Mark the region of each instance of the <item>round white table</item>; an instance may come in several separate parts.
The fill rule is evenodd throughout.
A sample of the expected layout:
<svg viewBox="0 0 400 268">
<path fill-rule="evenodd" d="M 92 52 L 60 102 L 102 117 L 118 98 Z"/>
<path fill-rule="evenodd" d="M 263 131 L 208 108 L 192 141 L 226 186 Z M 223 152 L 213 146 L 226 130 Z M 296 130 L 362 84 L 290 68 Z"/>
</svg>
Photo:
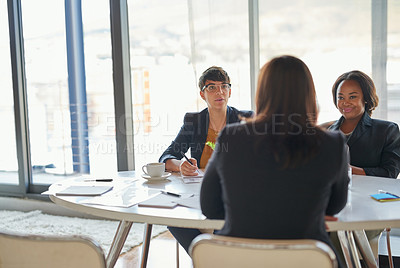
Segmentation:
<svg viewBox="0 0 400 268">
<path fill-rule="evenodd" d="M 400 195 L 400 181 L 393 179 L 353 175 L 353 182 L 349 194 L 349 201 L 345 208 L 337 215 L 339 221 L 327 222 L 329 231 L 338 231 L 339 236 L 347 263 L 349 267 L 359 267 L 356 244 L 371 267 L 377 267 L 363 230 L 367 230 L 391 228 L 400 228 L 400 201 L 394 202 L 378 202 L 369 197 L 373 194 L 378 193 L 378 190 L 383 190 Z M 135 205 L 128 207 L 121 207 L 105 205 L 87 204 L 81 202 L 88 197 L 74 196 L 60 196 L 54 195 L 58 190 L 74 184 L 83 180 L 83 178 L 75 178 L 51 185 L 48 192 L 52 201 L 57 204 L 77 211 L 101 217 L 121 221 L 107 258 L 107 267 L 113 267 L 118 257 L 133 222 L 145 223 L 147 227 L 144 236 L 144 241 L 142 255 L 142 267 L 146 266 L 148 250 L 151 234 L 152 224 L 203 229 L 219 229 L 224 225 L 224 220 L 216 220 L 206 219 L 199 209 L 178 206 L 174 208 L 160 208 L 142 207 Z M 110 184 L 114 185 L 114 189 L 107 195 L 122 193 L 121 188 L 125 192 L 154 189 L 182 193 L 199 194 L 201 183 L 184 184 L 179 173 L 173 173 L 166 181 L 149 182 L 133 171 L 119 173 Z"/>
</svg>

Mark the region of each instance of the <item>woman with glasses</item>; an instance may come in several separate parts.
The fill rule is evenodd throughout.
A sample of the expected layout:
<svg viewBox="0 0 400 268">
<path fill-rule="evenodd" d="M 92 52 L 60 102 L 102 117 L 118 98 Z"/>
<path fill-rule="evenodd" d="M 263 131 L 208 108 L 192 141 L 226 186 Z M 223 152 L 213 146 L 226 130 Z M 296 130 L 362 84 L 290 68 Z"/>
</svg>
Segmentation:
<svg viewBox="0 0 400 268">
<path fill-rule="evenodd" d="M 240 122 L 241 118 L 252 117 L 253 111 L 240 111 L 233 107 L 228 106 L 228 101 L 231 94 L 231 88 L 230 79 L 226 71 L 220 67 L 212 66 L 203 72 L 199 80 L 200 96 L 207 104 L 207 108 L 198 113 L 187 113 L 184 118 L 184 123 L 175 139 L 160 157 L 159 162 L 165 162 L 165 166 L 167 170 L 180 172 L 184 175 L 197 175 L 197 168 L 204 169 L 214 150 L 210 145 L 215 144 L 216 139 L 222 129 L 228 124 Z M 167 227 L 175 238 L 188 253 L 190 242 L 198 235 L 202 233 L 197 229 L 172 227 Z M 184 159 L 182 154 L 187 152 L 190 148 L 191 154 L 190 162 Z"/>
<path fill-rule="evenodd" d="M 231 94 L 231 88 L 230 79 L 226 71 L 220 67 L 212 66 L 203 72 L 199 80 L 200 96 L 207 104 L 207 108 L 198 113 L 187 113 L 184 118 L 184 123 L 175 139 L 160 157 L 159 162 L 164 162 L 167 170 L 180 172 L 184 175 L 196 175 L 198 168 L 203 169 L 207 166 L 208 160 L 213 152 L 212 144 L 214 144 L 219 133 L 227 124 L 240 122 L 241 118 L 252 117 L 253 111 L 240 111 L 233 107 L 228 106 L 228 101 Z M 184 159 L 182 154 L 187 152 L 190 147 L 191 157 L 190 162 Z"/>
</svg>

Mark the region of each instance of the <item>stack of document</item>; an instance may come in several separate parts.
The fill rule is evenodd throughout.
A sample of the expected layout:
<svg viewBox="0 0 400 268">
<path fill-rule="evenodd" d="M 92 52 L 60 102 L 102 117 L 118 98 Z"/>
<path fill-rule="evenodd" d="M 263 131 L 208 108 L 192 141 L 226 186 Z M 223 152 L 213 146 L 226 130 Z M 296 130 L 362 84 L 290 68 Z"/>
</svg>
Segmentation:
<svg viewBox="0 0 400 268">
<path fill-rule="evenodd" d="M 199 169 L 198 171 L 198 175 L 191 176 L 181 175 L 182 179 L 184 183 L 198 183 L 202 181 L 204 174 L 204 172 L 203 171 Z"/>
<path fill-rule="evenodd" d="M 180 201 L 184 200 L 193 196 L 193 194 L 180 194 L 180 196 L 173 195 L 167 194 L 160 192 L 160 193 L 146 200 L 139 203 L 139 207 L 145 207 L 166 208 L 173 208 L 180 204 Z"/>
<path fill-rule="evenodd" d="M 62 190 L 55 193 L 58 196 L 98 196 L 103 194 L 113 189 L 113 186 L 106 186 L 92 185 L 84 186 L 78 185 L 80 186 L 70 186 Z"/>
</svg>

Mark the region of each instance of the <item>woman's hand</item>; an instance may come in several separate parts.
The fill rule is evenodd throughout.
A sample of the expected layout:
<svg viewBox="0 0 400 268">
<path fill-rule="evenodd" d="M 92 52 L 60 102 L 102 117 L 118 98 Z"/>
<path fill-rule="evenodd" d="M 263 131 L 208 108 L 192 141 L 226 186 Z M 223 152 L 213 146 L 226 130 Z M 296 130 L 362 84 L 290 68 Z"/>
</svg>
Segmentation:
<svg viewBox="0 0 400 268">
<path fill-rule="evenodd" d="M 325 217 L 325 227 L 328 232 L 329 230 L 329 229 L 326 223 L 326 221 L 337 221 L 338 219 L 338 218 L 333 216 L 327 215 Z"/>
<path fill-rule="evenodd" d="M 165 169 L 169 171 L 176 172 L 180 172 L 180 169 L 181 161 L 176 159 L 168 159 L 165 163 Z"/>
<path fill-rule="evenodd" d="M 198 174 L 197 171 L 198 167 L 197 166 L 197 160 L 193 158 L 190 158 L 190 160 L 193 164 L 193 165 L 189 163 L 189 162 L 185 160 L 181 162 L 180 167 L 180 171 L 182 175 L 191 176 L 197 175 Z"/>
</svg>

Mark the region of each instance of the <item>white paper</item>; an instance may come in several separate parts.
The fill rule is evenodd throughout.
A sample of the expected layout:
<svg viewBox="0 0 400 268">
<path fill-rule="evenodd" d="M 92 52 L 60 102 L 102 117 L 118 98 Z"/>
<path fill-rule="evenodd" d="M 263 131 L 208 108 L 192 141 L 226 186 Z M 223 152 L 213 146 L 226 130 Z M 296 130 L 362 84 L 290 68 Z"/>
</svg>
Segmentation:
<svg viewBox="0 0 400 268">
<path fill-rule="evenodd" d="M 193 195 L 190 197 L 186 198 L 182 198 L 177 202 L 178 204 L 179 205 L 192 208 L 199 209 L 199 210 L 201 209 L 200 204 L 200 195 Z"/>
<path fill-rule="evenodd" d="M 191 196 L 193 196 L 193 194 L 181 194 L 181 197 L 179 197 L 162 193 L 160 193 L 146 200 L 139 203 L 139 206 L 147 207 L 166 208 L 173 208 L 177 206 L 179 201 L 183 199 L 185 199 Z"/>
<path fill-rule="evenodd" d="M 83 200 L 79 203 L 88 204 L 99 205 L 119 207 L 130 207 L 139 203 L 158 193 L 158 191 L 151 189 L 138 189 L 135 187 L 127 187 L 117 191 L 113 191 L 97 197 L 89 198 Z"/>
<path fill-rule="evenodd" d="M 184 183 L 198 183 L 202 181 L 204 174 L 204 172 L 202 170 L 198 169 L 198 175 L 191 176 L 181 175 L 182 179 Z"/>
<path fill-rule="evenodd" d="M 99 196 L 106 193 L 113 189 L 113 186 L 105 186 L 93 185 L 87 186 L 89 185 L 86 185 L 82 186 L 70 186 L 62 190 L 55 193 L 56 195 L 61 196 Z"/>
</svg>

